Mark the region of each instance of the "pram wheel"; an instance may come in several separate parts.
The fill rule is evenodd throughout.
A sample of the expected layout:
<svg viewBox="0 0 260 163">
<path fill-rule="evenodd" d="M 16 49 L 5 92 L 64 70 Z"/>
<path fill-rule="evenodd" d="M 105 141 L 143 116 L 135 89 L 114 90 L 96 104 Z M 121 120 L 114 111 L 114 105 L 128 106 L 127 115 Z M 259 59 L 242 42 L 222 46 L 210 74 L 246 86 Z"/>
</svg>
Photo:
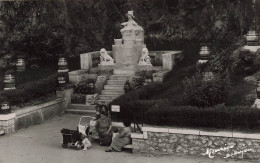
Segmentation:
<svg viewBox="0 0 260 163">
<path fill-rule="evenodd" d="M 75 145 L 77 150 L 80 150 L 82 147 L 82 143 L 80 142 L 76 142 Z"/>
<path fill-rule="evenodd" d="M 69 147 L 68 146 L 68 144 L 66 144 L 62 143 L 62 147 L 65 148 Z"/>
</svg>

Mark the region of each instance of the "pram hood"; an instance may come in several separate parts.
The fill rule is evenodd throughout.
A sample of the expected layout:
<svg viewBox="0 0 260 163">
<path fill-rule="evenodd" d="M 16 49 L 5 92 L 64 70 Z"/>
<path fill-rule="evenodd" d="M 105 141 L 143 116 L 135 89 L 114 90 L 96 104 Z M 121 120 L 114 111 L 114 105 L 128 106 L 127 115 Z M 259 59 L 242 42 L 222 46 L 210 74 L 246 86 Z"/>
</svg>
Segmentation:
<svg viewBox="0 0 260 163">
<path fill-rule="evenodd" d="M 66 134 L 78 134 L 80 133 L 76 130 L 63 129 L 62 128 L 61 133 Z"/>
</svg>

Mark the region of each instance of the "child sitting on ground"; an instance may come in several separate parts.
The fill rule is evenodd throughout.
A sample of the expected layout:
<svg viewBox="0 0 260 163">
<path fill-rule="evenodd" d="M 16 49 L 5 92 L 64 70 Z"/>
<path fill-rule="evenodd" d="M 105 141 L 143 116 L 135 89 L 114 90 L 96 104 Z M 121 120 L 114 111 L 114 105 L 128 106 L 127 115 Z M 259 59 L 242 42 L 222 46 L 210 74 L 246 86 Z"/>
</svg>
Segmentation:
<svg viewBox="0 0 260 163">
<path fill-rule="evenodd" d="M 82 142 L 84 146 L 83 150 L 85 151 L 86 150 L 90 148 L 91 147 L 91 143 L 87 137 L 87 136 L 82 134 Z"/>
<path fill-rule="evenodd" d="M 82 134 L 82 143 L 84 146 L 83 151 L 89 150 L 87 149 L 91 147 L 91 144 L 89 140 L 87 135 L 90 133 L 88 133 L 89 131 L 89 127 L 87 127 L 86 131 L 86 135 Z"/>
</svg>

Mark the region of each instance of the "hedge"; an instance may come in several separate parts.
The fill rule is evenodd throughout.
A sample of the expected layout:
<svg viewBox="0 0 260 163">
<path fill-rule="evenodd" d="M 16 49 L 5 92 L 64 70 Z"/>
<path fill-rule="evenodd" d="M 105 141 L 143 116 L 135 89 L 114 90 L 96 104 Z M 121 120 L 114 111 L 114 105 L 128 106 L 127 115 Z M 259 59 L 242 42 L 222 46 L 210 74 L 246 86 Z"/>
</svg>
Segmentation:
<svg viewBox="0 0 260 163">
<path fill-rule="evenodd" d="M 260 129 L 260 110 L 255 108 L 251 108 L 246 106 L 238 106 L 228 107 L 223 105 L 219 105 L 212 107 L 202 108 L 191 106 L 174 106 L 170 101 L 166 100 L 136 100 L 134 101 L 126 101 L 122 104 L 117 103 L 114 101 L 113 105 L 119 104 L 121 112 L 120 115 L 113 116 L 112 118 L 121 118 L 122 120 L 129 119 L 135 122 L 161 126 L 170 126 L 183 127 L 200 128 L 200 127 L 207 128 L 235 129 Z"/>
<path fill-rule="evenodd" d="M 16 89 L 12 90 L 6 90 L 0 91 L 0 103 L 4 101 L 8 101 L 10 104 L 11 105 L 17 105 L 22 104 L 49 94 L 51 93 L 55 93 L 57 84 L 57 74 L 35 81 L 28 82 L 17 87 Z"/>
</svg>

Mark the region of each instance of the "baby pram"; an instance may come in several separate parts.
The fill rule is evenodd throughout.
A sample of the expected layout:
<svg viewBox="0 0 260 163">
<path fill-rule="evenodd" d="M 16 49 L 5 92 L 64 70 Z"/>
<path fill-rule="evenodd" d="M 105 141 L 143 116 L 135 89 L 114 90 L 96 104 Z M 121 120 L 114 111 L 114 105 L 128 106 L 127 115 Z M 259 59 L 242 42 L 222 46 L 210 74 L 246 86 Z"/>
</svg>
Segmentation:
<svg viewBox="0 0 260 163">
<path fill-rule="evenodd" d="M 77 150 L 78 148 L 78 150 L 82 148 L 83 146 L 82 142 L 81 133 L 80 133 L 76 130 L 62 129 L 61 132 L 63 136 L 62 146 L 63 148 L 67 148 L 69 146 L 76 147 Z"/>
</svg>

